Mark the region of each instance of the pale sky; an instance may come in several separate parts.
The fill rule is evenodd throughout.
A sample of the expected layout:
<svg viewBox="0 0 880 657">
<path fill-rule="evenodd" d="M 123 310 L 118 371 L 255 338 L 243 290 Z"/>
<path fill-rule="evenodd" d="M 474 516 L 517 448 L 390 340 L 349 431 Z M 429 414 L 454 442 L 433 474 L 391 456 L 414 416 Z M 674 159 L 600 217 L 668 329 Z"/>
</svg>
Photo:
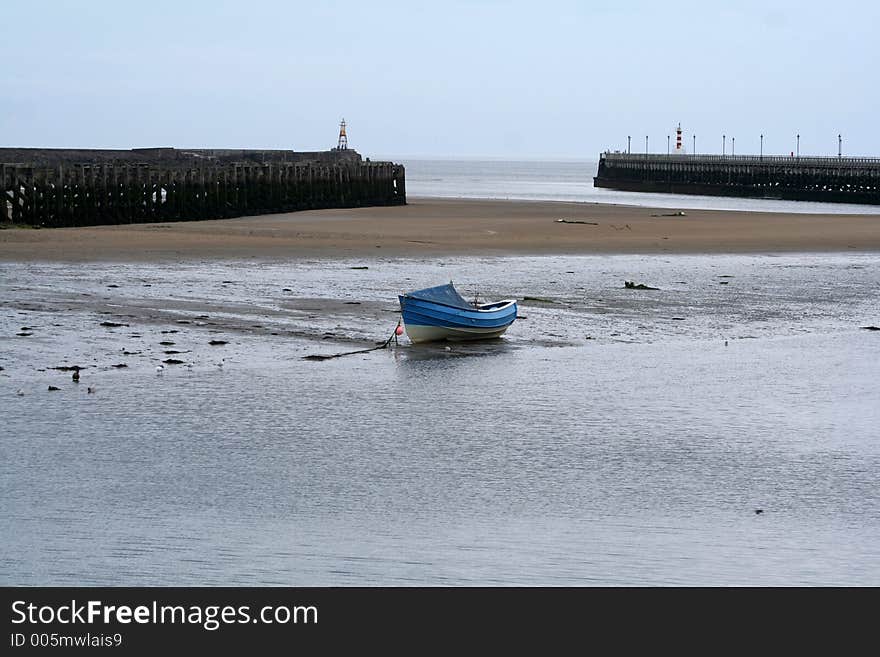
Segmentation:
<svg viewBox="0 0 880 657">
<path fill-rule="evenodd" d="M 3 1 L 4 30 L 0 39 L 0 146 L 129 148 L 145 146 L 324 149 L 335 145 L 339 119 L 348 121 L 350 146 L 370 157 L 595 158 L 602 149 L 625 149 L 630 134 L 634 151 L 643 152 L 646 134 L 651 152 L 666 152 L 666 138 L 681 121 L 688 150 L 696 133 L 699 152 L 720 152 L 725 133 L 728 153 L 735 137 L 736 154 L 757 153 L 762 132 L 765 154 L 793 152 L 799 132 L 801 154 L 837 155 L 838 133 L 843 133 L 843 154 L 880 156 L 880 2 L 847 0 L 830 3 L 785 1 L 653 2 L 631 0 L 514 2 L 318 1 L 183 1 Z"/>
</svg>

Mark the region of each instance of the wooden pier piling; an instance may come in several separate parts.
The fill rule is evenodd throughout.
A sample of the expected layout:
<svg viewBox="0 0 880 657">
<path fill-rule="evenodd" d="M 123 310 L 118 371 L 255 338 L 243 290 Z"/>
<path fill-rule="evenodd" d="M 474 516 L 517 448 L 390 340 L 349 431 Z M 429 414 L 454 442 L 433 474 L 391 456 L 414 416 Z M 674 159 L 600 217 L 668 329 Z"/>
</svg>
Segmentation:
<svg viewBox="0 0 880 657">
<path fill-rule="evenodd" d="M 212 219 L 312 209 L 406 204 L 404 166 L 390 162 L 366 162 L 353 150 L 304 153 L 289 151 L 243 151 L 155 149 L 138 149 L 131 151 L 39 149 L 0 149 L 0 222 L 44 227 Z"/>
<path fill-rule="evenodd" d="M 864 204 L 880 204 L 880 158 L 740 156 L 711 156 L 707 155 L 602 153 L 600 158 L 594 186 L 631 191 L 658 192 Z"/>
</svg>

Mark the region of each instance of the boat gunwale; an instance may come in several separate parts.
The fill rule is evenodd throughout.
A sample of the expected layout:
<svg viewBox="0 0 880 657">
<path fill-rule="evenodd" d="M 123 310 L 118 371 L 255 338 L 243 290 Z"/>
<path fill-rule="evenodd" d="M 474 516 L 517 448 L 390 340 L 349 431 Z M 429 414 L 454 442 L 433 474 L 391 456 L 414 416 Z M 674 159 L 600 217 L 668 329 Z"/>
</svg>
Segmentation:
<svg viewBox="0 0 880 657">
<path fill-rule="evenodd" d="M 450 308 L 460 311 L 476 312 L 490 314 L 509 308 L 510 304 L 516 304 L 518 299 L 507 299 L 487 304 L 480 304 L 483 306 L 492 305 L 497 307 L 490 309 L 484 309 L 479 306 L 464 308 L 436 301 L 421 299 L 417 297 L 413 297 L 408 294 L 403 294 L 398 296 L 402 299 L 410 299 L 424 303 Z"/>
<path fill-rule="evenodd" d="M 405 324 L 428 325 L 443 327 L 464 327 L 477 329 L 482 328 L 495 328 L 512 324 L 515 319 L 514 312 L 498 316 L 482 316 L 478 317 L 472 316 L 451 315 L 439 309 L 410 309 L 402 315 Z"/>
</svg>

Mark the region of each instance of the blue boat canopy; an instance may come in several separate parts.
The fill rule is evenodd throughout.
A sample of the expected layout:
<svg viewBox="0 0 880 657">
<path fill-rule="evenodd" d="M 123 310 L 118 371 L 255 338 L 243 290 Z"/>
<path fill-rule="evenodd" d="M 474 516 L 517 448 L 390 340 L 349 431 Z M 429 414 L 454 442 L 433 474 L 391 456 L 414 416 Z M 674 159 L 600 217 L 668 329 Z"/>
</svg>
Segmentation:
<svg viewBox="0 0 880 657">
<path fill-rule="evenodd" d="M 474 306 L 463 298 L 455 289 L 450 281 L 449 284 L 423 289 L 405 294 L 405 296 L 417 299 L 441 304 L 457 308 L 474 310 Z"/>
</svg>

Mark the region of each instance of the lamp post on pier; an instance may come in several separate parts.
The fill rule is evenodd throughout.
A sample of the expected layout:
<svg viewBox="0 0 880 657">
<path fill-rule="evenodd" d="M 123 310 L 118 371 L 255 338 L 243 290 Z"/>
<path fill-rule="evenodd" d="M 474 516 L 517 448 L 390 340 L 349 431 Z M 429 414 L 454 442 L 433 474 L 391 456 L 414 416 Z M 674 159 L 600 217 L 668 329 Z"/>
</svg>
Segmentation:
<svg viewBox="0 0 880 657">
<path fill-rule="evenodd" d="M 627 154 L 630 154 L 631 150 L 631 136 L 629 136 L 627 137 L 628 141 Z"/>
<path fill-rule="evenodd" d="M 838 150 L 838 157 L 841 158 L 842 156 L 842 136 L 840 133 L 838 136 L 839 147 Z"/>
<path fill-rule="evenodd" d="M 726 152 L 726 135 L 723 134 L 722 151 L 722 156 L 725 156 Z"/>
<path fill-rule="evenodd" d="M 667 157 L 670 153 L 670 135 L 667 135 Z"/>
<path fill-rule="evenodd" d="M 646 157 L 648 154 L 648 136 L 646 135 L 645 139 L 646 147 L 645 151 Z"/>
<path fill-rule="evenodd" d="M 696 155 L 696 136 L 694 133 L 693 138 L 693 154 Z"/>
<path fill-rule="evenodd" d="M 761 134 L 760 137 L 760 158 L 764 157 L 763 156 L 763 134 Z"/>
<path fill-rule="evenodd" d="M 735 137 L 732 137 L 732 156 L 735 156 Z"/>
<path fill-rule="evenodd" d="M 797 141 L 796 150 L 797 157 L 799 158 L 799 142 L 800 136 L 798 133 L 796 136 Z"/>
</svg>

